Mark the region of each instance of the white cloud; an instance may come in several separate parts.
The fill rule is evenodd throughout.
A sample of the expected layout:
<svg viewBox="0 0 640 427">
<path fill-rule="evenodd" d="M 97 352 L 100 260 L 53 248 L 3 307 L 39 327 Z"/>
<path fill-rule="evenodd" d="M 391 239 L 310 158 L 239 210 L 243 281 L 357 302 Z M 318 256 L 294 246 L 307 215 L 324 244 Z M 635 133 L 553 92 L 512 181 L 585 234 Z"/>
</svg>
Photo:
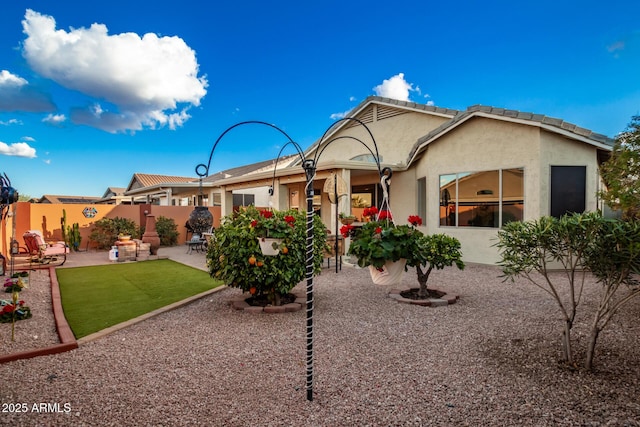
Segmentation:
<svg viewBox="0 0 640 427">
<path fill-rule="evenodd" d="M 206 77 L 198 76 L 199 68 L 194 51 L 179 37 L 160 37 L 151 33 L 140 36 L 134 33 L 109 35 L 106 25 L 94 23 L 88 28 L 56 30 L 55 18 L 27 9 L 23 23 L 24 32 L 27 36 L 23 44 L 23 55 L 33 70 L 67 88 L 106 102 L 114 107 L 111 112 L 106 106 L 77 109 L 71 114 L 71 120 L 76 123 L 89 125 L 111 132 L 130 131 L 167 126 L 173 129 L 184 124 L 190 117 L 187 112 L 190 107 L 199 106 L 208 85 Z"/>
<path fill-rule="evenodd" d="M 349 101 L 353 102 L 356 101 L 356 97 L 352 96 L 349 98 Z"/>
<path fill-rule="evenodd" d="M 338 113 L 334 113 L 330 115 L 330 118 L 333 120 L 337 120 L 345 118 L 351 110 L 349 110 L 342 112 Z"/>
<path fill-rule="evenodd" d="M 0 141 L 0 155 L 14 156 L 19 157 L 36 158 L 36 150 L 28 145 L 28 143 L 20 142 L 9 144 Z"/>
<path fill-rule="evenodd" d="M 66 116 L 63 114 L 50 114 L 41 120 L 45 123 L 54 126 L 61 126 L 63 122 L 67 121 L 66 120 Z"/>
<path fill-rule="evenodd" d="M 23 123 L 21 120 L 17 119 L 10 119 L 6 121 L 0 121 L 0 125 L 6 126 L 15 125 L 22 125 Z"/>
<path fill-rule="evenodd" d="M 34 138 L 30 136 L 25 136 L 21 138 L 23 141 L 34 142 L 36 141 L 35 138 Z"/>
<path fill-rule="evenodd" d="M 31 112 L 45 112 L 52 111 L 55 107 L 50 99 L 48 95 L 40 92 L 29 84 L 27 80 L 6 70 L 0 70 L 0 112 L 22 111 Z"/>
<path fill-rule="evenodd" d="M 5 69 L 0 72 L 0 86 L 12 87 L 20 87 L 28 84 L 27 80 L 21 77 L 14 75 Z"/>
<path fill-rule="evenodd" d="M 403 73 L 399 73 L 389 79 L 385 79 L 381 84 L 373 88 L 377 96 L 406 101 L 410 101 L 409 96 L 410 92 L 415 90 L 412 84 L 405 81 Z"/>
</svg>

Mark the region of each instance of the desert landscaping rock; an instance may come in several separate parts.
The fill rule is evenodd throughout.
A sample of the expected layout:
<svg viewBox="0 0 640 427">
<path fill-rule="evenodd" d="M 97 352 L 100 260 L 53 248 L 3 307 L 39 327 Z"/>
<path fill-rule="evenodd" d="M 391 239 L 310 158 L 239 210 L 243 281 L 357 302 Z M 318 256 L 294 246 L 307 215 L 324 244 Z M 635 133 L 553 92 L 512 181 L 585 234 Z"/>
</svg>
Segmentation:
<svg viewBox="0 0 640 427">
<path fill-rule="evenodd" d="M 327 269 L 314 279 L 314 401 L 305 400 L 306 310 L 283 314 L 250 316 L 229 306 L 231 298 L 242 296 L 238 289 L 226 289 L 83 345 L 70 352 L 1 364 L 1 402 L 56 402 L 70 405 L 69 413 L 2 413 L 1 424 L 62 426 L 75 425 L 176 425 L 239 426 L 255 425 L 344 426 L 640 426 L 640 347 L 639 300 L 626 305 L 601 336 L 593 374 L 559 365 L 561 325 L 557 308 L 545 293 L 523 282 L 503 283 L 498 268 L 470 265 L 463 271 L 452 269 L 434 272 L 429 280 L 439 289 L 461 296 L 457 303 L 437 310 L 397 302 L 387 296 L 389 290 L 371 283 L 368 271 L 345 266 L 339 274 Z M 47 295 L 29 297 L 35 317 L 17 324 L 18 341 L 9 344 L 6 325 L 1 325 L 0 351 L 9 352 L 36 342 L 56 342 L 52 323 L 41 317 L 47 306 L 34 303 Z M 582 311 L 574 327 L 576 356 L 582 361 L 590 319 Z M 596 286 L 590 278 L 581 304 L 594 304 Z M 397 288 L 415 285 L 415 271 L 408 271 Z M 304 282 L 295 289 L 304 293 Z"/>
</svg>

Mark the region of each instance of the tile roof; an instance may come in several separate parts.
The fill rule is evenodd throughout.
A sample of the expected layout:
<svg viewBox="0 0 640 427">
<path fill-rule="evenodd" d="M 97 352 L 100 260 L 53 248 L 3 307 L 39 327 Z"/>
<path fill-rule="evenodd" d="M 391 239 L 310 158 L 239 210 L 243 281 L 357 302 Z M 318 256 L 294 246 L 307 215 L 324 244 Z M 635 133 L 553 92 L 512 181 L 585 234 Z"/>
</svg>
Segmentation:
<svg viewBox="0 0 640 427">
<path fill-rule="evenodd" d="M 85 196 L 61 195 L 43 195 L 38 201 L 38 203 L 49 203 L 53 204 L 62 203 L 73 204 L 71 203 L 80 204 L 92 204 L 100 199 L 99 197 Z"/>
<path fill-rule="evenodd" d="M 269 170 L 273 170 L 276 165 L 276 159 L 271 159 L 263 161 L 225 170 L 219 172 L 204 178 L 203 177 L 203 182 L 214 182 L 223 179 L 251 174 Z M 278 167 L 288 164 L 293 158 L 297 158 L 297 155 L 288 155 L 280 157 L 278 164 Z"/>
<path fill-rule="evenodd" d="M 185 177 L 165 175 L 151 174 L 135 173 L 133 179 L 137 180 L 141 185 L 145 187 L 162 184 L 169 183 L 184 183 L 193 182 L 197 181 L 197 178 L 191 177 Z"/>
</svg>

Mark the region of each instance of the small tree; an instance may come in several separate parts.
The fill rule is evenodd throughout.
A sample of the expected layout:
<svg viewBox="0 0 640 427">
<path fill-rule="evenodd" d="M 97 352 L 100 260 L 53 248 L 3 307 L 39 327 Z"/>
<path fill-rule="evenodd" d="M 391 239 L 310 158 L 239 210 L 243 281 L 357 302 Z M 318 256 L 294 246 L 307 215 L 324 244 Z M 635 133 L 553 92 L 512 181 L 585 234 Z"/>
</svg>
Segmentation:
<svg viewBox="0 0 640 427">
<path fill-rule="evenodd" d="M 462 260 L 461 245 L 458 239 L 442 234 L 434 234 L 432 235 L 423 235 L 416 239 L 411 255 L 407 260 L 407 265 L 416 267 L 418 281 L 420 285 L 420 289 L 417 295 L 421 298 L 427 298 L 429 294 L 427 286 L 427 282 L 430 274 L 434 268 L 438 270 L 451 266 L 455 264 L 461 271 L 465 266 Z M 422 266 L 427 267 L 426 271 L 422 271 Z"/>
<path fill-rule="evenodd" d="M 600 168 L 602 178 L 606 186 L 606 190 L 599 193 L 600 197 L 613 209 L 622 211 L 623 219 L 640 219 L 640 116 L 633 116 L 626 130 L 617 136 L 610 159 L 603 163 Z"/>
<path fill-rule="evenodd" d="M 295 210 L 285 211 L 260 211 L 252 205 L 222 219 L 220 227 L 216 228 L 207 255 L 207 262 L 211 276 L 224 282 L 227 286 L 239 288 L 257 298 L 265 297 L 274 305 L 280 305 L 282 296 L 286 295 L 305 277 L 307 256 L 306 250 L 307 236 L 306 215 Z M 326 244 L 326 229 L 318 215 L 313 215 L 313 274 L 319 274 L 322 263 L 322 257 Z M 273 256 L 265 256 L 261 251 L 258 240 L 265 228 L 264 223 L 269 222 L 269 229 L 276 232 L 282 240 L 278 248 L 280 254 Z"/>
<path fill-rule="evenodd" d="M 602 286 L 598 305 L 595 310 L 592 322 L 585 365 L 586 369 L 592 369 L 597 339 L 600 333 L 607 325 L 618 310 L 625 304 L 640 294 L 640 287 L 633 279 L 632 275 L 640 272 L 640 221 L 620 221 L 603 219 L 599 230 L 593 243 L 585 253 L 585 266 L 597 277 L 598 283 Z"/>
<path fill-rule="evenodd" d="M 600 217 L 596 212 L 564 216 L 560 219 L 552 217 L 543 217 L 536 221 L 518 222 L 507 223 L 498 233 L 499 240 L 497 245 L 501 252 L 502 259 L 499 263 L 503 270 L 505 280 L 513 280 L 517 277 L 522 277 L 554 298 L 561 312 L 564 322 L 562 342 L 563 346 L 564 359 L 568 364 L 573 364 L 571 332 L 583 290 L 586 272 L 583 268 L 583 254 L 593 242 L 598 228 L 597 223 Z M 565 273 L 559 277 L 549 272 L 559 265 Z M 566 285 L 568 292 L 562 290 Z"/>
<path fill-rule="evenodd" d="M 618 310 L 630 300 L 640 294 L 640 290 L 633 282 L 633 274 L 640 274 L 640 222 L 632 221 L 628 222 L 603 218 L 600 213 L 582 213 L 565 216 L 560 219 L 545 217 L 535 221 L 509 223 L 498 233 L 502 259 L 500 263 L 503 269 L 505 280 L 521 276 L 553 297 L 557 303 L 564 318 L 563 345 L 565 362 L 574 365 L 570 334 L 581 298 L 587 273 L 591 272 L 597 280 L 601 290 L 598 306 L 594 308 L 585 364 L 585 368 L 591 371 L 598 336 Z M 553 275 L 549 272 L 558 266 L 562 267 L 563 275 Z M 627 292 L 623 294 L 618 291 L 626 287 Z"/>
</svg>

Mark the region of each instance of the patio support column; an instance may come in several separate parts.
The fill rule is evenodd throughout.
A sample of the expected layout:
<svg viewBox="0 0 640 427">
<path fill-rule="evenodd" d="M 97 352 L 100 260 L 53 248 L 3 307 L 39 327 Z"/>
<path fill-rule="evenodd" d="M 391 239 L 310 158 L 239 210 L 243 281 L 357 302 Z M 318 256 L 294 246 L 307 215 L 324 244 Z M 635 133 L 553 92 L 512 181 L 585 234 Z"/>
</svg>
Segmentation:
<svg viewBox="0 0 640 427">
<path fill-rule="evenodd" d="M 279 180 L 273 187 L 273 194 L 270 200 L 272 203 L 272 208 L 278 210 L 285 210 L 290 208 L 289 203 L 289 197 L 288 186 L 279 184 Z"/>
<path fill-rule="evenodd" d="M 221 198 L 221 216 L 225 216 L 233 213 L 233 195 L 232 191 L 226 191 L 226 187 L 222 187 Z"/>
</svg>

